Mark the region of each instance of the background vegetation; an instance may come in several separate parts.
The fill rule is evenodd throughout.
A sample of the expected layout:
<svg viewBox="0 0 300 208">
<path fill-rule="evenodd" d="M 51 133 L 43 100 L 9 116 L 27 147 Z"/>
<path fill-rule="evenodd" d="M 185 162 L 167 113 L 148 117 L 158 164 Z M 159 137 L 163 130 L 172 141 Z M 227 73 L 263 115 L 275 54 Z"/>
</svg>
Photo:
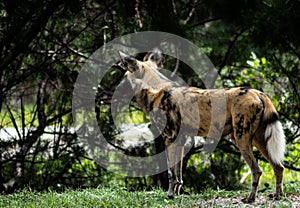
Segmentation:
<svg viewBox="0 0 300 208">
<path fill-rule="evenodd" d="M 131 178 L 106 171 L 90 158 L 79 143 L 76 135 L 72 129 L 71 102 L 73 87 L 81 67 L 95 50 L 117 37 L 134 32 L 152 30 L 169 32 L 188 39 L 203 49 L 216 67 L 221 78 L 215 82 L 221 87 L 242 86 L 250 86 L 261 90 L 269 94 L 280 114 L 284 127 L 287 143 L 287 150 L 284 164 L 287 168 L 285 182 L 294 183 L 299 176 L 300 166 L 299 158 L 300 116 L 300 73 L 299 69 L 300 45 L 300 4 L 298 0 L 267 0 L 263 1 L 231 0 L 163 0 L 59 0 L 2 0 L 0 4 L 0 180 L 0 193 L 9 193 L 28 187 L 38 190 L 73 188 L 118 184 L 127 186 L 128 190 L 141 188 L 148 189 L 154 186 L 160 186 L 165 190 L 167 181 L 165 172 L 159 175 L 142 178 Z M 240 186 L 240 180 L 248 171 L 235 145 L 224 139 L 212 156 L 204 160 L 197 154 L 202 149 L 195 148 L 187 155 L 184 180 L 187 190 L 200 191 L 209 187 L 214 188 L 234 189 Z M 105 136 L 113 141 L 116 130 L 113 126 L 109 109 L 114 88 L 122 79 L 124 72 L 114 67 L 99 86 L 96 101 L 96 111 L 99 124 Z M 177 70 L 178 75 L 191 85 L 201 87 L 201 80 L 181 63 L 177 63 L 174 59 L 167 57 L 167 69 L 171 71 Z M 136 107 L 132 105 L 132 112 L 122 119 L 136 123 L 147 122 L 147 118 L 139 112 Z M 256 153 L 265 174 L 262 182 L 267 186 L 273 183 L 271 171 L 258 153 Z M 121 149 L 127 154 L 148 155 L 149 144 L 144 147 Z M 159 138 L 150 146 L 152 153 L 159 152 L 163 149 Z M 245 182 L 249 181 L 251 177 L 245 177 Z"/>
</svg>

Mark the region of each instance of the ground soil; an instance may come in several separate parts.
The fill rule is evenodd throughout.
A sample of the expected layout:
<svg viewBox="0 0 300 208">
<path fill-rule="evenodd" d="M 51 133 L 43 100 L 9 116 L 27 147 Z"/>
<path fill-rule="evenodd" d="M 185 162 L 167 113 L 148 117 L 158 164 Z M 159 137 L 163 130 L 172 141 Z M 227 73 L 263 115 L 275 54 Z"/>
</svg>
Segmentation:
<svg viewBox="0 0 300 208">
<path fill-rule="evenodd" d="M 265 207 L 269 208 L 274 207 L 283 207 L 300 208 L 300 194 L 286 194 L 286 195 L 283 199 L 279 200 L 270 199 L 269 197 L 261 196 L 256 197 L 256 201 L 250 204 L 246 204 L 242 202 L 242 197 L 236 198 L 225 198 L 217 197 L 213 199 L 207 200 L 202 200 L 198 203 L 190 207 L 243 207 L 252 208 Z"/>
</svg>

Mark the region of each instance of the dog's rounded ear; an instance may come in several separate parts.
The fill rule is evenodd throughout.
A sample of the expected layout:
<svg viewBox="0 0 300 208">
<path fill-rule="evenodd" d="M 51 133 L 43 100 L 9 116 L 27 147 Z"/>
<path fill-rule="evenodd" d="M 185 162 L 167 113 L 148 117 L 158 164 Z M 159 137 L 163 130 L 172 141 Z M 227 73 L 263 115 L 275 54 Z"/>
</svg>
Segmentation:
<svg viewBox="0 0 300 208">
<path fill-rule="evenodd" d="M 143 60 L 144 61 L 150 61 L 154 63 L 160 68 L 164 67 L 163 66 L 164 61 L 164 57 L 162 51 L 158 48 L 154 48 L 153 50 L 147 53 Z"/>
<path fill-rule="evenodd" d="M 133 72 L 137 71 L 139 68 L 139 64 L 137 60 L 135 58 L 120 51 L 118 51 L 119 57 L 120 55 L 121 63 L 123 66 L 122 68 L 128 71 Z"/>
</svg>

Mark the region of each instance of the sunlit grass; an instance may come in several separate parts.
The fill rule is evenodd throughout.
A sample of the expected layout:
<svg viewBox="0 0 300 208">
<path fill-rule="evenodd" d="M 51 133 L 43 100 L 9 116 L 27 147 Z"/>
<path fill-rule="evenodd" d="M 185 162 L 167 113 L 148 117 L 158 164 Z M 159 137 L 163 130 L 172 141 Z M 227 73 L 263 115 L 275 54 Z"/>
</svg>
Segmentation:
<svg viewBox="0 0 300 208">
<path fill-rule="evenodd" d="M 240 198 L 246 196 L 249 190 L 231 191 L 209 189 L 199 194 L 181 195 L 177 196 L 174 200 L 167 199 L 164 191 L 160 189 L 155 189 L 151 191 L 128 191 L 126 188 L 118 186 L 112 186 L 110 187 L 101 187 L 94 189 L 72 190 L 66 190 L 63 192 L 47 191 L 41 192 L 37 192 L 26 189 L 22 191 L 13 194 L 0 196 L 0 207 L 47 207 L 68 207 L 72 208 L 77 207 L 198 207 L 205 204 L 206 202 L 210 203 L 215 200 L 222 199 L 235 199 L 240 201 Z M 277 207 L 287 207 L 292 203 L 291 199 L 283 197 L 278 203 L 280 206 Z M 267 193 L 258 193 L 267 198 Z M 225 207 L 231 207 L 231 204 L 225 204 Z M 294 185 L 299 187 L 299 182 Z M 297 190 L 294 186 L 293 191 Z M 221 206 L 212 206 L 216 208 Z M 272 203 L 275 202 L 271 200 Z"/>
</svg>

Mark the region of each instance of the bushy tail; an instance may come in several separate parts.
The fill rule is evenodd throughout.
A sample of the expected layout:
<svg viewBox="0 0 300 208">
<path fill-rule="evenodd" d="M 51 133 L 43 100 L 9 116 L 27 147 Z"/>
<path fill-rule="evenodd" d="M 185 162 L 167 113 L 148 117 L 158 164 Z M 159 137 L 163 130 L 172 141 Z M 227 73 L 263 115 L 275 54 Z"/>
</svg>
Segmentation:
<svg viewBox="0 0 300 208">
<path fill-rule="evenodd" d="M 284 157 L 286 143 L 285 142 L 285 138 L 282 126 L 282 124 L 280 123 L 278 114 L 274 106 L 271 101 L 267 96 L 264 95 L 260 98 L 263 102 L 265 108 L 264 109 L 263 122 L 267 125 L 266 127 L 265 134 L 265 138 L 267 142 L 267 149 L 270 159 L 275 163 L 279 164 L 283 161 Z"/>
<path fill-rule="evenodd" d="M 281 123 L 280 122 L 279 120 L 275 121 L 275 122 L 268 124 L 265 133 L 265 137 L 268 141 L 267 142 L 267 150 L 272 161 L 275 163 L 279 164 L 284 159 L 285 147 L 285 138 Z"/>
</svg>

